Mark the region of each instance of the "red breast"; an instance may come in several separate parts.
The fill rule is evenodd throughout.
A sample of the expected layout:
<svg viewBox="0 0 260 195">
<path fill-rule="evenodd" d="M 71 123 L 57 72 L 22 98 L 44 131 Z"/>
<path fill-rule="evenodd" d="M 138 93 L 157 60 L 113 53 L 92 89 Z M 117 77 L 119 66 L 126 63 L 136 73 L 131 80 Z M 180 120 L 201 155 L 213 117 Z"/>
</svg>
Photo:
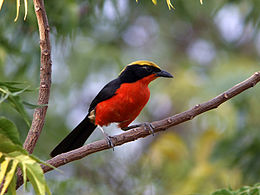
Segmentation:
<svg viewBox="0 0 260 195">
<path fill-rule="evenodd" d="M 132 83 L 125 83 L 121 84 L 120 88 L 116 91 L 114 96 L 109 99 L 99 103 L 96 107 L 95 118 L 95 124 L 101 126 L 108 125 L 113 122 L 119 123 L 119 128 L 127 127 L 139 114 L 148 101 L 150 96 L 150 91 L 148 85 L 151 81 L 157 78 L 154 73 L 137 81 Z"/>
</svg>

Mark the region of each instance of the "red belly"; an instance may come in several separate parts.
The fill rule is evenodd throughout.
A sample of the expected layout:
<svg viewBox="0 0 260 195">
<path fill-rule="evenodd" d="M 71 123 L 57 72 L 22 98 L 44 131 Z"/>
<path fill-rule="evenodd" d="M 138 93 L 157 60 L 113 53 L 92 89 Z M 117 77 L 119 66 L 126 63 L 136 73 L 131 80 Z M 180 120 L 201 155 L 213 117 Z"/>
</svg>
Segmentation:
<svg viewBox="0 0 260 195">
<path fill-rule="evenodd" d="M 99 103 L 96 107 L 95 117 L 96 115 L 95 121 L 96 125 L 105 126 L 103 125 L 108 125 L 113 122 L 117 122 L 120 128 L 127 127 L 139 114 L 148 101 L 150 96 L 150 92 L 148 86 L 149 82 L 136 82 L 132 83 L 126 83 L 122 84 L 113 97 L 109 99 Z"/>
</svg>

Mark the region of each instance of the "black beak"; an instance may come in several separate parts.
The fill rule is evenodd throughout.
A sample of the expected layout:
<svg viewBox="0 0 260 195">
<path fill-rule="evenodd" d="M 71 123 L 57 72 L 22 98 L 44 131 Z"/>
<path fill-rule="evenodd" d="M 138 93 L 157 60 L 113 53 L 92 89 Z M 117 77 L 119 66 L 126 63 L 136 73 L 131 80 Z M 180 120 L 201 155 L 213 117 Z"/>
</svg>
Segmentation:
<svg viewBox="0 0 260 195">
<path fill-rule="evenodd" d="M 160 77 L 173 78 L 173 76 L 169 73 L 167 71 L 162 70 L 159 72 L 155 74 L 157 75 L 155 76 Z"/>
</svg>

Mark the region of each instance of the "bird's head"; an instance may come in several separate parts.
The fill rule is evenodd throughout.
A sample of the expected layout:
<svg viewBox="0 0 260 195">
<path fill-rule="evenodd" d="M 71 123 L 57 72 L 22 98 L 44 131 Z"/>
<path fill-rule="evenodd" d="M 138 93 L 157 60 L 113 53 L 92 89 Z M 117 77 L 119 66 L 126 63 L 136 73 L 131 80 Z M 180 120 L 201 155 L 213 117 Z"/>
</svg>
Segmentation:
<svg viewBox="0 0 260 195">
<path fill-rule="evenodd" d="M 132 83 L 130 82 L 135 82 L 142 79 L 148 82 L 148 83 L 153 80 L 159 77 L 173 78 L 173 76 L 169 73 L 167 71 L 161 70 L 161 68 L 157 65 L 154 63 L 150 61 L 134 61 L 126 66 L 120 73 L 119 76 L 123 82 Z"/>
</svg>

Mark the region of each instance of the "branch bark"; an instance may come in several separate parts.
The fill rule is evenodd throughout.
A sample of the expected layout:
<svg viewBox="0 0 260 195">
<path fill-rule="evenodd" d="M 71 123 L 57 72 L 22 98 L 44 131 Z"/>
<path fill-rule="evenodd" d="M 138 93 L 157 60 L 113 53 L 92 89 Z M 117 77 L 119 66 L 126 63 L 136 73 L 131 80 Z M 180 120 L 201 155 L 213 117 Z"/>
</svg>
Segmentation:
<svg viewBox="0 0 260 195">
<path fill-rule="evenodd" d="M 157 132 L 165 130 L 173 126 L 175 126 L 186 121 L 191 120 L 198 115 L 210 110 L 216 108 L 223 103 L 244 91 L 256 85 L 260 80 L 260 71 L 254 74 L 250 77 L 242 82 L 234 86 L 223 93 L 208 101 L 204 103 L 195 105 L 194 107 L 186 111 L 164 119 L 159 121 L 151 122 L 154 127 L 154 132 Z M 108 149 L 110 148 L 105 140 L 101 140 L 88 144 L 82 147 L 71 151 L 66 153 L 61 154 L 45 162 L 55 166 L 53 167 L 58 167 L 64 165 L 68 163 L 82 158 L 96 152 Z M 151 133 L 142 127 L 138 128 L 134 129 L 112 137 L 112 139 L 114 146 L 118 146 L 134 140 L 148 136 Z M 17 188 L 23 184 L 22 175 L 18 175 Z M 52 168 L 46 165 L 42 165 L 43 172 L 47 172 L 52 170 Z"/>
<path fill-rule="evenodd" d="M 43 0 L 33 0 L 36 15 L 38 23 L 40 40 L 41 57 L 40 76 L 40 84 L 38 100 L 38 105 L 48 104 L 49 100 L 51 83 L 51 68 L 52 64 L 51 59 L 51 46 L 49 36 L 49 32 L 50 30 L 46 13 Z M 34 113 L 31 127 L 29 131 L 26 139 L 23 146 L 29 153 L 32 153 L 39 137 L 43 127 L 48 106 L 45 106 L 35 109 Z"/>
</svg>

